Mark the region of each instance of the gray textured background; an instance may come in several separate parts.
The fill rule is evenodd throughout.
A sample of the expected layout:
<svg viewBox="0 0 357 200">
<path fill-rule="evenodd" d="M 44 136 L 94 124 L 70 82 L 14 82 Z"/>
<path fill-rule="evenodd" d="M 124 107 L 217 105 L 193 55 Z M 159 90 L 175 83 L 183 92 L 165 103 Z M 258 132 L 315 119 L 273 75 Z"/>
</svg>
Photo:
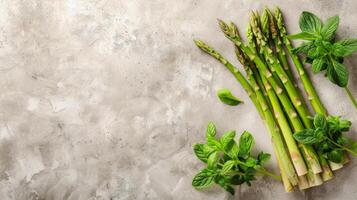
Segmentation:
<svg viewBox="0 0 357 200">
<path fill-rule="evenodd" d="M 172 199 L 186 200 L 191 199 L 213 200 L 234 199 L 357 199 L 357 183 L 356 160 L 338 172 L 334 179 L 320 187 L 307 192 L 286 194 L 280 183 L 264 178 L 253 183 L 253 187 L 242 186 L 236 196 L 232 197 L 217 187 L 199 192 L 190 187 L 192 176 L 203 166 L 193 155 L 192 144 L 204 141 L 204 130 L 208 121 L 215 121 L 220 132 L 234 128 L 239 132 L 249 130 L 255 135 L 257 142 L 256 150 L 272 151 L 268 135 L 253 106 L 242 89 L 225 69 L 213 59 L 202 53 L 194 46 L 192 39 L 196 37 L 204 39 L 236 64 L 230 42 L 222 35 L 217 26 L 216 18 L 235 21 L 243 30 L 247 23 L 249 10 L 263 8 L 267 3 L 281 6 L 291 33 L 298 31 L 298 17 L 302 10 L 312 11 L 323 17 L 338 14 L 342 18 L 338 35 L 344 37 L 357 37 L 357 4 L 355 0 L 307 1 L 209 0 L 65 0 L 0 0 L 0 199 L 35 200 L 118 199 L 122 200 L 143 199 L 167 200 Z M 357 115 L 342 89 L 330 84 L 321 74 L 312 78 L 319 94 L 331 114 L 337 114 L 350 119 L 355 123 L 351 134 L 357 130 Z M 220 104 L 215 95 L 216 90 L 223 87 L 229 88 L 244 100 L 245 104 L 233 108 Z M 350 69 L 350 83 L 353 93 L 357 95 L 357 55 L 345 60 Z M 276 162 L 274 157 L 268 166 L 276 171 Z"/>
</svg>

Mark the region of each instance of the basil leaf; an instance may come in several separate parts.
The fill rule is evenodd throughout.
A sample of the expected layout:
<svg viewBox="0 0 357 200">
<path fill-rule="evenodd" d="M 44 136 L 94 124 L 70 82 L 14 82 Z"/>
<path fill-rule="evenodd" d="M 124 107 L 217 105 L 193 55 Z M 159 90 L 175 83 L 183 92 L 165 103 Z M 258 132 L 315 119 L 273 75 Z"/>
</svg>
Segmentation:
<svg viewBox="0 0 357 200">
<path fill-rule="evenodd" d="M 239 152 L 238 156 L 246 159 L 247 158 L 249 157 L 252 147 L 253 149 L 254 143 L 254 139 L 250 133 L 246 131 L 244 131 L 239 140 Z"/>
<path fill-rule="evenodd" d="M 230 178 L 230 183 L 233 185 L 240 185 L 244 183 L 245 181 L 244 182 L 244 177 L 240 175 L 236 175 Z"/>
<path fill-rule="evenodd" d="M 221 145 L 220 141 L 219 141 L 216 139 L 210 136 L 208 136 L 206 140 L 207 140 L 207 145 L 212 148 L 216 150 L 220 150 L 222 149 L 222 145 Z"/>
<path fill-rule="evenodd" d="M 213 152 L 208 158 L 207 162 L 207 166 L 209 169 L 213 169 L 216 168 L 218 161 L 218 154 L 217 152 Z"/>
<path fill-rule="evenodd" d="M 206 145 L 202 144 L 195 144 L 194 147 L 194 152 L 198 159 L 205 163 L 207 163 L 207 160 L 209 156 L 209 155 L 215 150 Z"/>
<path fill-rule="evenodd" d="M 236 132 L 234 131 L 229 131 L 225 133 L 224 134 L 221 138 L 220 141 L 223 147 L 223 148 L 227 149 L 226 148 L 229 144 L 234 138 L 236 134 Z"/>
<path fill-rule="evenodd" d="M 320 19 L 315 15 L 309 12 L 305 11 L 300 15 L 299 24 L 300 28 L 302 31 L 314 33 L 318 33 L 320 32 L 322 27 L 322 23 Z"/>
<path fill-rule="evenodd" d="M 271 157 L 272 156 L 268 153 L 260 152 L 258 155 L 258 160 L 260 165 L 261 165 L 267 162 Z"/>
<path fill-rule="evenodd" d="M 209 122 L 206 130 L 206 138 L 210 136 L 213 137 L 216 135 L 216 126 L 211 122 Z"/>
<path fill-rule="evenodd" d="M 333 49 L 332 53 L 336 56 L 343 57 L 348 56 L 355 52 L 357 49 L 357 39 L 347 39 L 339 41 L 335 43 L 334 42 Z"/>
<path fill-rule="evenodd" d="M 255 159 L 251 157 L 250 157 L 245 161 L 245 165 L 248 167 L 253 167 L 257 165 L 258 164 L 258 160 Z"/>
<path fill-rule="evenodd" d="M 295 133 L 293 136 L 297 141 L 303 144 L 314 144 L 318 142 L 317 138 L 315 138 L 314 134 L 314 130 L 310 129 L 305 129 L 307 130 L 303 130 Z"/>
<path fill-rule="evenodd" d="M 327 153 L 327 156 L 329 160 L 333 162 L 340 163 L 344 160 L 344 151 L 339 149 L 333 149 L 333 150 Z"/>
<path fill-rule="evenodd" d="M 312 41 L 317 39 L 318 38 L 315 34 L 307 32 L 301 32 L 299 33 L 286 36 L 288 37 L 288 38 L 293 40 L 295 39 L 299 39 Z"/>
<path fill-rule="evenodd" d="M 346 136 L 347 143 L 347 147 L 354 152 L 355 152 L 356 155 L 357 153 L 357 141 L 353 140 L 354 139 L 348 138 Z"/>
<path fill-rule="evenodd" d="M 236 142 L 234 140 L 230 143 L 232 143 L 232 145 L 230 149 L 228 151 L 228 155 L 232 158 L 234 159 L 238 157 L 239 152 L 239 148 Z"/>
<path fill-rule="evenodd" d="M 214 183 L 214 176 L 212 172 L 208 169 L 204 168 L 206 169 L 201 170 L 198 174 L 197 173 L 193 179 L 192 184 L 193 188 L 194 187 L 197 189 L 207 188 L 208 187 Z"/>
<path fill-rule="evenodd" d="M 223 175 L 230 171 L 234 166 L 236 163 L 236 162 L 232 160 L 228 160 L 230 161 L 225 162 L 221 170 L 221 174 Z"/>
<path fill-rule="evenodd" d="M 294 54 L 298 54 L 303 53 L 307 54 L 309 50 L 313 47 L 313 43 L 311 42 L 306 42 L 302 43 L 299 47 L 294 48 L 292 51 Z"/>
<path fill-rule="evenodd" d="M 324 65 L 326 62 L 326 58 L 322 57 L 318 58 L 317 58 L 313 60 L 312 65 L 312 71 L 315 73 L 317 73 L 323 70 Z"/>
<path fill-rule="evenodd" d="M 341 87 L 343 87 L 347 86 L 348 80 L 348 74 L 349 74 L 347 69 L 346 66 L 333 59 L 332 60 L 332 64 L 333 68 L 329 67 L 328 69 L 328 73 L 327 74 L 329 79 L 334 83 Z"/>
<path fill-rule="evenodd" d="M 232 95 L 232 93 L 227 89 L 221 89 L 217 91 L 217 95 L 221 101 L 225 104 L 232 106 L 235 106 L 241 103 L 243 103 L 243 101 L 236 97 Z"/>
<path fill-rule="evenodd" d="M 321 31 L 321 34 L 324 40 L 332 41 L 330 40 L 334 39 L 336 31 L 339 25 L 339 16 L 334 16 L 329 18 L 328 18 L 324 24 Z"/>
<path fill-rule="evenodd" d="M 313 121 L 315 128 L 320 128 L 325 129 L 327 124 L 326 117 L 325 119 L 324 115 L 317 113 L 315 116 Z"/>
</svg>

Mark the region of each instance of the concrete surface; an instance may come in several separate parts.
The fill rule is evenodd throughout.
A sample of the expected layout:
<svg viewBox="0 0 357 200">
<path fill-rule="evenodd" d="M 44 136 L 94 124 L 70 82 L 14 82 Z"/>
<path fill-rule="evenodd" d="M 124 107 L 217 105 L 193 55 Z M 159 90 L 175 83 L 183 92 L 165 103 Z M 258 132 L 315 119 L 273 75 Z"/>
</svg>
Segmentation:
<svg viewBox="0 0 357 200">
<path fill-rule="evenodd" d="M 323 17 L 339 14 L 341 18 L 341 25 L 338 34 L 342 37 L 357 37 L 357 4 L 355 0 L 306 1 L 266 0 L 179 0 L 130 0 L 1 0 L 0 8 L 0 200 L 14 199 L 19 200 L 101 199 L 130 200 L 134 199 L 177 200 L 272 199 L 327 199 L 357 199 L 357 175 L 355 159 L 345 168 L 337 172 L 334 179 L 320 187 L 305 192 L 285 193 L 281 184 L 265 177 L 253 182 L 253 187 L 241 186 L 233 198 L 218 187 L 198 192 L 191 187 L 191 178 L 203 166 L 193 155 L 192 144 L 204 141 L 204 130 L 208 121 L 214 121 L 220 132 L 234 128 L 240 133 L 244 130 L 252 131 L 257 140 L 256 150 L 272 151 L 267 131 L 244 91 L 221 65 L 197 49 L 192 42 L 192 38 L 201 38 L 213 46 L 236 64 L 230 42 L 221 34 L 216 22 L 216 18 L 235 21 L 241 29 L 245 29 L 250 9 L 262 9 L 269 1 L 269 6 L 279 5 L 283 10 L 291 32 L 298 32 L 298 17 L 302 10 L 312 11 Z M 354 124 L 351 135 L 357 131 L 357 114 L 348 100 L 343 90 L 329 83 L 322 75 L 313 76 L 313 81 L 323 101 L 331 114 L 341 115 L 352 120 Z M 227 87 L 244 100 L 245 104 L 233 108 L 220 104 L 215 95 L 216 89 Z M 353 92 L 357 97 L 357 54 L 346 60 L 350 70 L 350 84 Z M 269 168 L 276 171 L 276 162 L 274 157 L 269 163 Z"/>
</svg>

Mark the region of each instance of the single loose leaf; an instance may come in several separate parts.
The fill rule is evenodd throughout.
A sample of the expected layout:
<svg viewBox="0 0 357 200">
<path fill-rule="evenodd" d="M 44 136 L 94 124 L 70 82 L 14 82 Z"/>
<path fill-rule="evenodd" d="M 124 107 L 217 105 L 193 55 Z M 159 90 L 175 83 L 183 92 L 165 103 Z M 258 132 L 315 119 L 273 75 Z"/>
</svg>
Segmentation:
<svg viewBox="0 0 357 200">
<path fill-rule="evenodd" d="M 315 33 L 319 33 L 320 32 L 322 27 L 322 23 L 320 19 L 315 15 L 312 13 L 305 11 L 303 11 L 300 17 L 299 24 L 301 30 L 307 32 Z"/>
<path fill-rule="evenodd" d="M 232 95 L 232 93 L 227 89 L 221 89 L 217 91 L 217 95 L 219 98 L 223 103 L 231 106 L 235 106 L 243 102 L 243 101 L 236 97 Z"/>
<path fill-rule="evenodd" d="M 197 173 L 193 179 L 192 184 L 192 186 L 196 188 L 197 189 L 201 189 L 206 188 L 213 184 L 214 182 L 214 177 L 212 173 L 209 169 L 202 169 L 198 174 Z"/>
<path fill-rule="evenodd" d="M 321 31 L 321 36 L 322 34 L 323 39 L 330 41 L 330 40 L 334 39 L 336 31 L 339 25 L 339 16 L 334 16 L 329 18 L 328 18 L 324 24 Z"/>
<path fill-rule="evenodd" d="M 305 129 L 307 130 L 303 130 L 295 133 L 293 136 L 297 141 L 303 144 L 314 144 L 318 142 L 317 138 L 315 138 L 314 134 L 314 130 L 310 129 Z"/>
</svg>

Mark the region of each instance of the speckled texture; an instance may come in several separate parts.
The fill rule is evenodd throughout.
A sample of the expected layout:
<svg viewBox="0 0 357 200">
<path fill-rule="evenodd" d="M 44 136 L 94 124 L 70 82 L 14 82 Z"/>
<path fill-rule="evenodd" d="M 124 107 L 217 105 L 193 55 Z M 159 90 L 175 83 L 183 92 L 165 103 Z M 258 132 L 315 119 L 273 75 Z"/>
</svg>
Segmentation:
<svg viewBox="0 0 357 200">
<path fill-rule="evenodd" d="M 302 193 L 298 192 L 286 194 L 281 184 L 270 179 L 260 178 L 251 187 L 243 186 L 237 189 L 237 194 L 233 197 L 218 188 L 201 191 L 194 190 L 190 185 L 193 174 L 203 166 L 193 155 L 192 144 L 204 141 L 204 130 L 208 121 L 215 121 L 220 132 L 235 128 L 239 133 L 247 129 L 256 135 L 257 150 L 272 151 L 267 132 L 256 111 L 242 89 L 225 69 L 217 62 L 201 52 L 194 46 L 192 39 L 198 37 L 205 40 L 236 64 L 230 43 L 220 32 L 215 18 L 234 20 L 242 30 L 246 26 L 250 9 L 262 9 L 267 3 L 281 6 L 291 33 L 298 31 L 298 16 L 302 10 L 310 10 L 323 17 L 338 14 L 342 20 L 338 35 L 344 37 L 357 37 L 357 4 L 355 0 L 306 1 L 266 0 L 179 0 L 129 0 L 0 0 L 0 200 L 73 200 L 100 199 L 131 200 L 135 199 L 176 200 L 198 199 L 206 200 L 261 199 L 318 199 L 330 200 L 337 199 L 357 199 L 357 176 L 355 159 L 346 167 L 338 172 L 333 180 L 320 187 Z M 343 90 L 329 83 L 322 75 L 313 76 L 313 81 L 323 101 L 331 114 L 337 114 L 352 120 L 354 124 L 351 134 L 357 131 L 357 114 L 348 100 Z M 246 102 L 242 105 L 234 108 L 220 104 L 215 95 L 216 90 L 223 87 L 229 88 Z M 357 97 L 357 54 L 346 60 L 351 72 L 350 83 L 353 92 Z M 269 163 L 268 168 L 277 170 L 275 157 Z"/>
</svg>

